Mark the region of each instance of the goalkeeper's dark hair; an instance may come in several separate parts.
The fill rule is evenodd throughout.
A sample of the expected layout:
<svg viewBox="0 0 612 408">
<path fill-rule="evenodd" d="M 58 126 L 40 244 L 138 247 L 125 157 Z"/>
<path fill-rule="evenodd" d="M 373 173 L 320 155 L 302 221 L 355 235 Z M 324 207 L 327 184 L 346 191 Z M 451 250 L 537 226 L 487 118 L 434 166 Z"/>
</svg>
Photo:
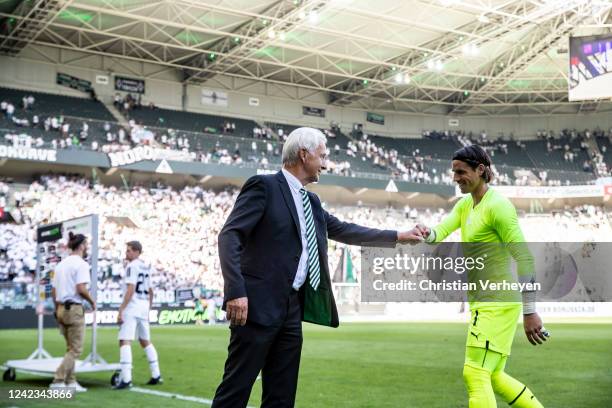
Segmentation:
<svg viewBox="0 0 612 408">
<path fill-rule="evenodd" d="M 68 242 L 67 247 L 74 251 L 75 250 L 82 244 L 86 241 L 86 237 L 82 234 L 74 234 L 73 232 L 69 232 Z"/>
<path fill-rule="evenodd" d="M 451 160 L 458 160 L 466 163 L 475 171 L 481 163 L 484 167 L 484 171 L 481 177 L 488 183 L 495 177 L 491 168 L 492 160 L 486 151 L 480 145 L 469 145 L 471 146 L 466 146 L 456 151 Z"/>
</svg>

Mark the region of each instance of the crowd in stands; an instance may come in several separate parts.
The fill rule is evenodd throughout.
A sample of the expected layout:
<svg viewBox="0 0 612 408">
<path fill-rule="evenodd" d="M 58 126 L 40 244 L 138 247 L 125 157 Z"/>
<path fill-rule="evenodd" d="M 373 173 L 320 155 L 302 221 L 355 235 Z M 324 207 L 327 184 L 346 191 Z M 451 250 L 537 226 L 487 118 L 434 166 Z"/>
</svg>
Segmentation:
<svg viewBox="0 0 612 408">
<path fill-rule="evenodd" d="M 274 137 L 274 131 L 269 127 L 254 126 L 252 136 L 257 139 L 273 139 Z M 281 134 L 286 137 L 282 132 L 282 127 L 281 130 Z"/>
<path fill-rule="evenodd" d="M 119 93 L 116 93 L 113 98 L 113 104 L 121 113 L 127 114 L 131 111 L 135 109 L 139 109 L 143 108 L 142 99 L 142 94 L 139 93 L 134 95 L 127 93 L 123 95 Z M 155 103 L 151 102 L 145 106 L 150 109 L 156 109 Z"/>
<path fill-rule="evenodd" d="M 33 282 L 35 261 L 34 228 L 37 224 L 63 220 L 93 213 L 101 214 L 99 256 L 99 289 L 119 289 L 126 242 L 133 239 L 141 240 L 144 248 L 143 256 L 157 272 L 152 279 L 157 289 L 165 290 L 202 285 L 209 289 L 222 289 L 217 253 L 217 235 L 235 200 L 236 191 L 216 192 L 204 190 L 199 187 L 186 187 L 179 192 L 165 187 L 146 189 L 138 186 L 127 191 L 98 184 L 92 185 L 84 179 L 60 176 L 56 177 L 44 177 L 38 182 L 32 183 L 27 190 L 16 194 L 19 205 L 11 213 L 24 223 L 20 225 L 0 224 L 2 239 L 0 243 L 0 278 L 22 281 L 29 284 Z M 133 229 L 111 221 L 110 216 L 129 217 L 139 228 Z"/>
<path fill-rule="evenodd" d="M 612 157 L 612 151 L 608 151 L 612 142 L 612 127 L 607 135 L 601 133 L 594 139 L 596 148 L 591 153 L 591 160 L 596 174 L 603 177 L 608 176 L 612 176 L 612 165 L 611 161 Z"/>
<path fill-rule="evenodd" d="M 16 109 L 14 104 L 10 101 L 2 100 L 0 103 L 0 110 L 4 116 L 5 115 L 6 119 L 12 122 L 17 126 L 28 127 L 30 126 L 30 121 L 25 117 L 21 118 L 19 113 L 22 112 L 31 111 L 34 105 L 35 101 L 35 97 L 31 95 L 27 95 L 22 98 L 21 105 L 22 110 L 16 113 Z M 39 119 L 38 115 L 34 115 L 32 121 L 32 125 L 39 125 Z"/>
<path fill-rule="evenodd" d="M 610 168 L 607 150 L 612 133 L 597 129 L 590 131 L 563 130 L 559 134 L 539 130 L 535 136 L 545 144 L 545 152 L 566 162 L 570 170 L 584 170 L 585 177 L 576 177 L 578 171 L 549 173 L 547 166 L 528 159 L 531 141 L 514 140 L 513 135 L 490 138 L 486 132 L 442 131 L 428 130 L 423 132 L 421 141 L 432 141 L 429 145 L 414 144 L 421 147 L 395 149 L 399 141 L 377 136 L 370 136 L 361 129 L 353 130 L 350 138 L 343 135 L 338 124 L 332 122 L 328 128 L 320 129 L 328 136 L 329 173 L 346 176 L 389 177 L 408 182 L 452 185 L 448 154 L 432 156 L 432 150 L 444 144 L 450 150 L 474 143 L 482 144 L 494 160 L 496 177 L 493 183 L 501 185 L 562 185 L 592 181 L 596 176 L 610 176 Z M 54 149 L 85 148 L 107 153 L 125 150 L 142 145 L 184 152 L 189 160 L 242 166 L 248 163 L 266 169 L 279 169 L 283 141 L 295 126 L 275 124 L 255 125 L 252 130 L 252 142 L 236 137 L 237 123 L 230 118 L 219 118 L 218 128 L 210 129 L 215 135 L 190 132 L 165 126 L 162 109 L 157 120 L 158 126 L 148 126 L 129 114 L 136 110 L 158 110 L 154 105 L 143 107 L 140 94 L 115 94 L 114 104 L 131 119 L 125 128 L 113 121 L 97 121 L 65 116 L 61 114 L 44 116 L 37 113 L 37 102 L 35 97 L 26 93 L 20 102 L 5 99 L 0 102 L 3 117 L 14 126 L 3 135 L 5 142 L 25 147 L 41 147 L 49 145 Z M 600 146 L 590 141 L 605 138 L 609 141 Z M 415 142 L 406 140 L 406 147 Z"/>
<path fill-rule="evenodd" d="M 37 224 L 54 222 L 94 213 L 101 215 L 98 263 L 99 290 L 120 289 L 120 278 L 123 272 L 125 243 L 134 239 L 141 241 L 144 249 L 143 258 L 152 265 L 155 272 L 152 278 L 156 289 L 172 292 L 178 288 L 204 287 L 210 290 L 223 290 L 223 283 L 220 271 L 217 246 L 217 236 L 236 199 L 237 190 L 212 191 L 196 186 L 188 186 L 178 191 L 162 185 L 151 187 L 135 186 L 129 190 L 92 183 L 84 178 L 65 176 L 43 176 L 22 191 L 13 191 L 15 208 L 10 211 L 19 224 L 0 223 L 0 304 L 18 296 L 27 296 L 31 301 L 35 292 L 33 286 L 36 261 L 35 228 Z M 599 207 L 588 205 L 545 214 L 524 214 L 520 220 L 526 239 L 531 242 L 549 241 L 551 237 L 572 237 L 572 241 L 612 241 L 612 214 Z M 343 220 L 373 227 L 395 229 L 399 226 L 412 227 L 416 222 L 434 226 L 447 214 L 444 209 L 389 208 L 369 207 L 357 202 L 356 206 L 325 206 L 328 211 Z M 330 266 L 332 273 L 337 265 L 344 246 L 330 240 Z M 350 248 L 354 266 L 359 270 L 359 248 Z M 0 196 L 7 198 L 11 185 L 0 181 Z M 122 221 L 127 216 L 136 227 Z M 450 239 L 460 240 L 456 232 Z"/>
<path fill-rule="evenodd" d="M 362 131 L 353 131 L 354 141 L 350 141 L 347 146 L 346 154 L 354 158 L 358 152 L 363 154 L 365 159 L 369 160 L 377 167 L 384 169 L 389 169 L 396 178 L 406 182 L 410 182 L 432 184 L 444 184 L 448 185 L 452 184 L 452 177 L 450 172 L 450 168 L 445 172 L 438 174 L 436 168 L 428 168 L 427 164 L 431 157 L 427 157 L 417 148 L 413 150 L 410 155 L 404 156 L 400 156 L 396 149 L 386 149 L 382 146 L 378 146 L 369 138 L 368 134 Z"/>
<path fill-rule="evenodd" d="M 270 123 L 263 127 L 258 125 L 253 128 L 252 136 L 257 139 L 274 139 L 283 142 L 286 140 L 291 131 L 297 128 L 299 126 L 292 126 Z M 336 139 L 337 134 L 341 132 L 339 127 L 332 121 L 329 128 L 319 128 L 328 139 Z"/>
<path fill-rule="evenodd" d="M 37 113 L 35 96 L 27 95 L 22 98 L 21 109 L 16 111 L 14 106 L 10 101 L 2 100 L 0 104 L 0 110 L 5 119 L 14 125 L 15 129 L 4 134 L 4 139 L 11 144 L 23 147 L 41 147 L 45 146 L 45 141 L 41 135 L 35 136 L 30 135 L 27 129 L 43 131 L 51 137 L 50 145 L 55 149 L 61 149 L 81 146 L 85 144 L 88 139 L 90 130 L 90 122 L 85 119 L 66 118 L 63 114 L 51 115 L 45 117 Z M 97 150 L 99 146 L 98 140 L 94 140 L 90 146 L 93 150 Z M 104 127 L 110 126 L 107 121 Z"/>
<path fill-rule="evenodd" d="M 594 173 L 600 177 L 610 176 L 610 165 L 606 161 L 607 146 L 612 139 L 612 127 L 607 132 L 596 127 L 592 130 L 586 129 L 582 131 L 574 129 L 564 129 L 557 133 L 545 130 L 538 130 L 535 135 L 536 139 L 545 143 L 545 152 L 531 152 L 535 155 L 545 154 L 551 157 L 562 157 L 563 161 L 569 165 L 577 162 L 578 158 L 583 158 L 580 169 L 586 173 Z M 434 140 L 455 140 L 461 145 L 479 144 L 487 150 L 494 162 L 499 161 L 503 162 L 512 148 L 524 155 L 529 155 L 529 149 L 534 141 L 515 140 L 514 135 L 506 136 L 502 133 L 496 139 L 490 139 L 485 131 L 475 134 L 471 132 L 455 131 L 424 131 L 422 137 Z M 547 177 L 548 173 L 543 166 L 536 166 L 535 178 L 515 175 L 514 185 L 544 185 L 557 186 L 569 184 L 569 180 Z M 499 184 L 505 184 L 510 178 L 507 173 L 496 171 Z M 601 145 L 590 143 L 594 140 L 605 140 Z M 570 166 L 569 171 L 574 167 Z"/>
<path fill-rule="evenodd" d="M 235 122 L 225 121 L 224 121 L 221 126 L 222 132 L 225 134 L 234 134 L 236 130 L 236 126 Z"/>
<path fill-rule="evenodd" d="M 609 175 L 607 167 L 603 158 L 606 152 L 606 146 L 603 146 L 602 152 L 595 142 L 594 146 L 591 141 L 601 138 L 608 138 L 612 137 L 612 127 L 607 134 L 602 130 L 597 128 L 592 131 L 587 129 L 583 131 L 564 129 L 557 135 L 550 131 L 549 132 L 542 130 L 537 132 L 537 137 L 546 141 L 547 152 L 561 151 L 566 162 L 573 163 L 576 159 L 578 150 L 586 153 L 589 156 L 582 162 L 582 168 L 584 172 L 590 173 L 596 170 L 602 176 Z"/>
</svg>

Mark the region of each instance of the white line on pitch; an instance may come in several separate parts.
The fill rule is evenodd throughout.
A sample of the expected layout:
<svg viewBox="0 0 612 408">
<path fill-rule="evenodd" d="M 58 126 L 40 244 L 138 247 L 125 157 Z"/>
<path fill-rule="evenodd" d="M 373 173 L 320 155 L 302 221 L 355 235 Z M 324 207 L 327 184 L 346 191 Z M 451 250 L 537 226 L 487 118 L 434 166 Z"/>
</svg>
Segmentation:
<svg viewBox="0 0 612 408">
<path fill-rule="evenodd" d="M 133 387 L 129 390 L 136 392 L 152 395 L 182 400 L 199 403 L 207 405 L 212 405 L 213 400 L 197 397 L 178 394 L 147 389 L 138 387 Z M 249 408 L 254 408 L 252 407 L 246 407 Z"/>
</svg>

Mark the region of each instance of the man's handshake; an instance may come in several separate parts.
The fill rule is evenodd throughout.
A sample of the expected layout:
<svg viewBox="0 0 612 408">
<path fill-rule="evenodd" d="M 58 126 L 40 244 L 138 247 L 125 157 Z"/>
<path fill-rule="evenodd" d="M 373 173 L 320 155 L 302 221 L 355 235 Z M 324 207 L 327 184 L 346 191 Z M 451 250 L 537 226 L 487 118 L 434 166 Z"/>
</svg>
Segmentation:
<svg viewBox="0 0 612 408">
<path fill-rule="evenodd" d="M 398 235 L 397 242 L 402 244 L 406 244 L 415 245 L 424 242 L 429 236 L 431 232 L 430 228 L 427 227 L 420 224 L 417 224 L 414 228 L 408 231 L 398 231 Z"/>
</svg>

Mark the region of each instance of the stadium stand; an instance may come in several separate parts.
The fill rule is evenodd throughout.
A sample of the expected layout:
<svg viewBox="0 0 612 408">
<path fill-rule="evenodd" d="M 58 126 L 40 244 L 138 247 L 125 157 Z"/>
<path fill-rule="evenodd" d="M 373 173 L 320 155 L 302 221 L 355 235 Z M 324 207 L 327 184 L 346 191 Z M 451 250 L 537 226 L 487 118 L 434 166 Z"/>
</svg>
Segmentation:
<svg viewBox="0 0 612 408">
<path fill-rule="evenodd" d="M 203 132 L 211 134 L 231 134 L 243 137 L 249 137 L 252 133 L 253 128 L 258 127 L 257 123 L 250 120 L 206 114 L 157 108 L 143 107 L 137 109 L 129 110 L 127 115 L 130 119 L 134 119 L 138 123 L 147 126 L 162 127 L 176 129 L 193 132 Z M 225 130 L 228 123 L 236 126 L 231 126 L 229 131 Z"/>
<path fill-rule="evenodd" d="M 123 254 L 125 242 L 137 237 L 148 250 L 143 255 L 155 268 L 155 284 L 163 291 L 173 292 L 177 288 L 199 286 L 214 290 L 222 290 L 223 286 L 217 253 L 217 236 L 235 201 L 237 190 L 232 189 L 219 192 L 188 186 L 177 191 L 161 185 L 151 188 L 135 186 L 128 190 L 92 183 L 83 178 L 66 176 L 45 176 L 27 186 L 14 186 L 6 182 L 0 182 L 0 196 L 15 203 L 14 214 L 20 223 L 0 224 L 0 305 L 17 301 L 32 302 L 35 296 L 33 283 L 36 255 L 33 230 L 38 223 L 55 221 L 96 212 L 102 216 L 100 236 L 99 271 L 99 289 L 119 289 L 118 281 L 123 269 Z M 597 206 L 588 205 L 545 214 L 521 214 L 521 224 L 527 239 L 534 242 L 545 241 L 551 236 L 567 236 L 570 232 L 576 240 L 612 241 L 612 214 Z M 429 225 L 436 223 L 447 213 L 443 210 L 409 208 L 399 209 L 362 206 L 331 206 L 330 211 L 341 219 L 365 225 L 388 228 L 420 222 Z M 334 270 L 344 246 L 333 242 L 330 248 L 330 264 Z M 127 216 L 139 227 L 135 229 L 108 220 L 112 217 Z M 352 249 L 353 264 L 359 269 L 359 250 Z"/>
<path fill-rule="evenodd" d="M 526 154 L 535 165 L 536 168 L 574 171 L 578 172 L 582 170 L 581 163 L 588 159 L 586 152 L 575 146 L 576 142 L 562 139 L 557 142 L 564 146 L 562 149 L 558 149 L 548 150 L 545 141 L 537 140 L 524 141 Z M 563 157 L 567 151 L 567 160 Z"/>
<path fill-rule="evenodd" d="M 612 168 L 612 154 L 611 147 L 612 129 L 611 129 L 608 136 L 603 135 L 597 136 L 596 143 L 599 151 L 595 153 L 593 159 L 595 167 L 599 174 L 603 176 L 611 174 Z"/>
<path fill-rule="evenodd" d="M 68 116 L 105 121 L 116 121 L 112 115 L 101 102 L 88 98 L 75 97 L 7 88 L 2 87 L 0 90 L 0 100 L 10 103 L 16 108 L 23 109 L 24 107 L 23 100 L 29 96 L 33 97 L 33 101 L 24 112 L 31 121 L 30 113 L 36 112 L 40 117 L 55 116 Z"/>
<path fill-rule="evenodd" d="M 299 126 L 295 125 L 280 123 L 269 122 L 265 122 L 265 125 L 271 129 L 280 137 L 286 136 L 299 127 Z"/>
<path fill-rule="evenodd" d="M 437 140 L 421 138 L 394 138 L 375 135 L 368 135 L 368 138 L 377 145 L 381 146 L 385 149 L 394 149 L 401 155 L 409 156 L 414 154 L 418 150 L 421 155 L 426 155 L 438 159 L 447 159 L 451 157 L 453 153 L 462 146 L 449 139 L 443 139 Z"/>
<path fill-rule="evenodd" d="M 277 169 L 281 163 L 282 140 L 297 126 L 277 123 L 266 123 L 263 128 L 253 121 L 199 113 L 158 109 L 153 105 L 141 106 L 139 100 L 130 97 L 124 111 L 130 118 L 128 130 L 118 124 L 102 104 L 93 100 L 0 88 L 0 98 L 4 114 L 0 116 L 0 128 L 4 133 L 4 142 L 27 146 L 61 148 L 84 148 L 109 152 L 126 149 L 143 144 L 190 152 L 192 159 L 204 162 Z M 332 123 L 328 129 L 320 129 L 327 135 L 330 158 L 330 172 L 335 174 L 375 178 L 393 177 L 400 180 L 420 183 L 453 184 L 449 172 L 449 159 L 456 150 L 465 144 L 478 143 L 486 147 L 493 159 L 498 175 L 496 184 L 541 185 L 583 184 L 594 182 L 596 170 L 599 175 L 608 175 L 610 170 L 609 136 L 598 130 L 592 132 L 604 153 L 590 150 L 587 142 L 591 135 L 590 131 L 563 130 L 558 136 L 546 131 L 538 132 L 537 140 L 489 140 L 484 132 L 478 136 L 460 131 L 425 130 L 420 138 L 394 138 L 376 135 L 368 135 L 360 129 L 353 129 L 349 138 L 337 125 Z M 116 105 L 121 108 L 126 102 L 125 98 L 116 100 Z M 533 176 L 525 176 L 525 170 L 530 171 Z"/>
</svg>

